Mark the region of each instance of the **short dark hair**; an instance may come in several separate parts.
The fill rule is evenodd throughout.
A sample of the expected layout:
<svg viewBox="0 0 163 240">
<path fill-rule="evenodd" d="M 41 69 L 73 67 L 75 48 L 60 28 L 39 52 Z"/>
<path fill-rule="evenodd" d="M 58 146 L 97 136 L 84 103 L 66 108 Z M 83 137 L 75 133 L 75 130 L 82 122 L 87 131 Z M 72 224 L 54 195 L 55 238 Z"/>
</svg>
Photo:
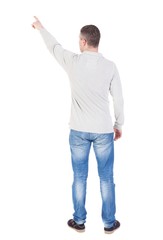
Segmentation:
<svg viewBox="0 0 163 240">
<path fill-rule="evenodd" d="M 98 47 L 101 35 L 99 29 L 94 25 L 86 25 L 82 27 L 80 31 L 81 35 L 83 35 L 83 38 L 84 36 L 86 40 L 88 45 L 90 46 L 97 47 Z"/>
</svg>

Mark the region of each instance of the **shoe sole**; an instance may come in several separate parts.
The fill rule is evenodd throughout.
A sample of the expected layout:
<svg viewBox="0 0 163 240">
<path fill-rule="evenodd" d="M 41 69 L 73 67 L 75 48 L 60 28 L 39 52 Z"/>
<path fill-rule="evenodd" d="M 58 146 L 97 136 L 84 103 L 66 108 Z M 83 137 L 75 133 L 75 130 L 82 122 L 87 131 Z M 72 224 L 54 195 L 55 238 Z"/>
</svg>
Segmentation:
<svg viewBox="0 0 163 240">
<path fill-rule="evenodd" d="M 105 234 L 111 234 L 115 232 L 115 231 L 119 229 L 119 227 L 111 231 L 105 231 L 104 230 Z"/>
<path fill-rule="evenodd" d="M 115 230 L 111 231 L 104 231 L 105 234 L 110 234 L 114 233 Z"/>
<path fill-rule="evenodd" d="M 81 233 L 85 232 L 85 229 L 79 230 L 72 227 L 68 225 L 68 227 L 74 230 L 79 233 Z"/>
</svg>

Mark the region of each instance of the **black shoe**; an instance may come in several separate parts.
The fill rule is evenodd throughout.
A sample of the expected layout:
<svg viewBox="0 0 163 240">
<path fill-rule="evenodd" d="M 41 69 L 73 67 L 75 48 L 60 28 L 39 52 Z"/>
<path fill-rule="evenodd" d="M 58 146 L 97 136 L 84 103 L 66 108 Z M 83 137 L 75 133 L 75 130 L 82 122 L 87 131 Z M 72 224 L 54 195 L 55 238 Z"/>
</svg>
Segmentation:
<svg viewBox="0 0 163 240">
<path fill-rule="evenodd" d="M 113 226 L 109 228 L 104 227 L 104 230 L 106 234 L 111 234 L 112 233 L 120 227 L 120 222 L 116 220 L 117 221 L 115 221 Z"/>
<path fill-rule="evenodd" d="M 67 223 L 69 227 L 70 227 L 78 232 L 84 232 L 85 230 L 85 225 L 83 224 L 78 224 L 72 219 L 70 219 Z"/>
</svg>

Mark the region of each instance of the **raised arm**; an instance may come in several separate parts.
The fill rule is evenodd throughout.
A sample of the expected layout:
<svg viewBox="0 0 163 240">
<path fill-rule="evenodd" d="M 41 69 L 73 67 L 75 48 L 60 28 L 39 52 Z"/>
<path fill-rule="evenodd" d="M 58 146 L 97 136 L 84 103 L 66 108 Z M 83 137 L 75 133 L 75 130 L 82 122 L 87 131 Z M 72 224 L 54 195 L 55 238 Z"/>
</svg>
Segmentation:
<svg viewBox="0 0 163 240">
<path fill-rule="evenodd" d="M 71 68 L 72 63 L 74 58 L 77 54 L 74 53 L 67 50 L 62 47 L 60 43 L 46 30 L 38 18 L 35 15 L 35 22 L 33 22 L 32 27 L 35 29 L 39 30 L 40 33 L 47 47 L 50 52 L 55 58 L 59 64 L 63 67 L 66 72 L 70 72 L 69 71 Z"/>
</svg>

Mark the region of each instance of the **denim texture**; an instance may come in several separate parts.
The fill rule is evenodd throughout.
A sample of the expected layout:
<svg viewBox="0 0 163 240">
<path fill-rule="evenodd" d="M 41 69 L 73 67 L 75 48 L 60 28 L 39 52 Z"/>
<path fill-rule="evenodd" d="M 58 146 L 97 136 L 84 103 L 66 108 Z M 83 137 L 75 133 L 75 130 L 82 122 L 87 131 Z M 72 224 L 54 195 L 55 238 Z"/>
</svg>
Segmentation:
<svg viewBox="0 0 163 240">
<path fill-rule="evenodd" d="M 115 187 L 113 175 L 114 157 L 114 133 L 108 133 L 104 134 L 83 132 L 78 131 L 74 130 L 70 130 L 69 141 L 71 153 L 72 167 L 74 175 L 73 179 L 72 190 L 72 196 L 74 209 L 73 218 L 76 223 L 81 224 L 86 223 L 86 218 L 87 212 L 85 207 L 88 170 L 89 155 L 91 146 L 93 145 L 93 147 L 97 162 L 99 179 L 100 179 L 100 187 L 102 203 L 102 209 L 101 213 L 103 222 L 105 227 L 112 227 L 115 221 L 115 214 L 116 210 L 115 199 Z"/>
</svg>

